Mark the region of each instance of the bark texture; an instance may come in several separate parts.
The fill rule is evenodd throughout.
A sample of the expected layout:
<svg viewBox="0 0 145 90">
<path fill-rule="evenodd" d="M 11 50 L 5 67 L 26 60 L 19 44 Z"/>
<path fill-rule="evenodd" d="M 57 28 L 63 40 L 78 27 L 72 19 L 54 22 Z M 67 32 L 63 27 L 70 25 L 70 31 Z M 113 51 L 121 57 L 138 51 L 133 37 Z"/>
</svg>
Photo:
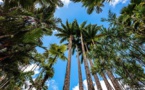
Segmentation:
<svg viewBox="0 0 145 90">
<path fill-rule="evenodd" d="M 119 83 L 118 82 L 115 78 L 112 72 L 108 70 L 106 71 L 108 75 L 108 76 L 110 79 L 115 89 L 116 90 L 122 90 Z"/>
<path fill-rule="evenodd" d="M 111 86 L 106 77 L 104 73 L 102 71 L 101 75 L 105 83 L 107 90 L 113 90 L 112 86 Z"/>
<path fill-rule="evenodd" d="M 71 62 L 72 48 L 72 40 L 73 36 L 71 35 L 70 35 L 68 49 L 69 49 L 68 54 L 68 58 L 66 70 L 65 80 L 64 83 L 63 90 L 71 90 L 69 89 L 70 87 L 70 72 L 71 66 Z"/>
<path fill-rule="evenodd" d="M 78 47 L 76 45 L 77 50 L 77 54 L 78 62 L 78 68 L 79 80 L 79 90 L 83 90 L 83 83 L 82 80 L 83 82 L 82 77 L 81 65 L 79 57 Z"/>
<path fill-rule="evenodd" d="M 88 90 L 95 90 L 93 84 L 90 72 L 87 60 L 86 56 L 85 51 L 83 40 L 82 33 L 81 34 L 81 42 L 83 54 L 84 63 L 85 67 L 86 76 L 87 80 Z"/>
</svg>

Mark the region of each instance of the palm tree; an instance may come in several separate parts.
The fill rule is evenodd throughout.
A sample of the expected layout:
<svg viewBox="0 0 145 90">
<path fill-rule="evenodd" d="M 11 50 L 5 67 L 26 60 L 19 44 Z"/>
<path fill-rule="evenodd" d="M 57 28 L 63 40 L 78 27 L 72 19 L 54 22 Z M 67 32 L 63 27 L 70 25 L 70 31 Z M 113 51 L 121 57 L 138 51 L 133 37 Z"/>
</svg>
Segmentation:
<svg viewBox="0 0 145 90">
<path fill-rule="evenodd" d="M 144 78 L 144 75 L 142 67 L 140 67 L 140 65 L 136 63 L 134 62 L 136 61 L 126 62 L 128 63 L 122 62 L 124 61 L 119 59 L 121 58 L 119 58 L 115 61 L 117 68 L 116 72 L 120 77 L 120 79 L 125 83 L 123 84 L 127 84 L 132 88 L 136 88 L 144 85 L 145 84 L 142 80 L 141 78 Z M 140 77 L 140 78 L 137 77 L 141 76 Z M 135 68 L 137 69 L 134 69 Z"/>
<path fill-rule="evenodd" d="M 82 6 L 86 8 L 87 8 L 87 13 L 90 14 L 94 11 L 96 11 L 96 13 L 98 13 L 102 12 L 102 7 L 105 5 L 103 4 L 105 1 L 109 2 L 112 0 L 96 0 L 98 1 L 94 0 L 70 0 L 76 3 L 77 2 L 82 2 L 83 5 Z"/>
<path fill-rule="evenodd" d="M 88 86 L 89 86 L 88 90 L 94 90 L 93 82 L 92 81 L 90 73 L 89 68 L 87 61 L 87 59 L 84 47 L 84 45 L 83 41 L 84 43 L 83 38 L 82 31 L 80 35 L 81 37 L 81 42 L 83 54 L 84 62 L 86 73 Z"/>
<path fill-rule="evenodd" d="M 81 69 L 80 56 L 82 53 L 80 40 L 75 34 L 73 41 L 73 52 L 72 52 L 73 54 L 76 48 L 77 54 L 77 56 L 76 54 L 78 61 L 77 59 L 78 63 L 78 72 L 79 86 L 79 90 L 83 90 L 83 86 L 82 73 Z M 76 20 L 73 22 L 78 22 Z"/>
<path fill-rule="evenodd" d="M 81 65 L 79 57 L 80 56 L 79 53 L 78 46 L 76 45 L 77 52 L 78 64 L 78 68 L 79 80 L 79 90 L 83 90 L 83 83 L 82 80 L 83 82 L 82 78 L 81 67 Z"/>
<path fill-rule="evenodd" d="M 101 29 L 100 26 L 94 25 L 89 24 L 86 28 L 88 30 L 85 32 L 88 32 L 84 34 L 86 34 L 85 37 L 86 44 L 85 44 L 87 52 L 88 54 L 89 52 L 88 48 L 89 50 L 89 46 L 93 46 L 91 45 L 95 46 L 97 41 L 95 40 L 98 40 L 100 38 L 105 36 L 106 35 L 99 33 L 101 34 L 97 35 L 99 30 Z M 102 88 L 98 77 L 97 74 L 93 74 L 93 75 L 95 79 L 95 80 L 98 90 L 102 90 Z M 93 67 L 93 63 L 91 59 L 90 60 L 88 56 L 88 58 L 90 63 L 90 66 Z"/>
<path fill-rule="evenodd" d="M 103 39 L 99 39 L 104 41 L 102 41 L 102 44 L 100 41 L 100 44 L 94 46 L 93 51 L 96 51 L 93 53 L 95 53 L 93 57 L 93 58 L 97 59 L 94 61 L 96 62 L 94 68 L 95 66 L 97 70 L 95 71 L 100 73 L 105 70 L 107 71 L 104 71 L 108 73 L 107 74 L 112 82 L 114 86 L 115 89 L 117 90 L 121 90 L 121 88 L 118 82 L 113 75 L 110 70 L 111 67 L 112 69 L 113 65 L 110 61 L 110 60 L 107 59 L 111 59 L 113 56 L 114 51 L 113 53 L 112 51 L 108 52 L 109 48 L 108 50 L 108 45 L 109 47 L 108 43 L 106 43 L 104 39 L 105 37 L 107 36 L 103 37 Z M 103 74 L 104 80 L 105 78 Z M 109 69 L 110 72 L 108 72 Z"/>
<path fill-rule="evenodd" d="M 60 25 L 63 27 L 58 29 L 58 33 L 55 35 L 61 38 L 61 42 L 60 40 L 61 43 L 66 40 L 68 40 L 68 59 L 67 63 L 66 72 L 64 84 L 63 89 L 65 90 L 69 90 L 70 84 L 70 73 L 71 69 L 70 71 L 71 67 L 71 61 L 72 49 L 72 45 L 73 35 L 75 34 L 74 31 L 75 33 L 74 29 L 75 31 L 74 26 L 74 22 L 72 23 L 68 23 L 68 21 L 66 21 L 66 25 L 62 24 Z"/>
<path fill-rule="evenodd" d="M 81 45 L 80 41 L 78 37 L 76 37 L 76 34 L 73 38 L 72 43 L 73 41 L 72 46 L 72 54 L 76 53 L 75 52 L 75 49 L 77 53 L 76 58 L 77 56 L 78 66 L 78 73 L 79 85 L 79 89 L 82 90 L 83 90 L 83 84 L 82 80 L 83 82 L 82 77 L 81 65 L 80 60 L 80 54 L 82 54 L 81 50 L 79 49 L 81 49 Z M 76 21 L 77 20 L 73 21 L 76 22 Z M 68 43 L 65 44 L 68 45 Z"/>
<path fill-rule="evenodd" d="M 81 46 L 83 54 L 83 60 L 84 62 L 86 75 L 87 79 L 87 83 L 89 87 L 88 90 L 94 90 L 93 82 L 92 81 L 90 72 L 87 60 L 86 53 L 84 45 L 83 36 L 84 31 L 85 33 L 84 29 L 85 31 L 85 26 L 86 22 L 84 22 L 79 26 L 77 22 L 75 22 L 76 27 L 77 31 L 76 36 L 79 37 L 80 37 L 81 41 L 80 39 L 81 43 Z"/>
<path fill-rule="evenodd" d="M 116 80 L 114 76 L 110 70 L 107 68 L 110 68 L 110 64 L 111 66 L 112 64 L 111 65 L 109 61 L 105 62 L 102 58 L 102 60 L 96 59 L 95 62 L 94 67 L 93 65 L 92 72 L 94 73 L 99 72 L 99 73 L 103 78 L 105 82 L 106 86 L 108 89 L 108 90 L 112 90 L 112 88 L 108 81 L 107 80 L 105 76 L 104 72 L 106 72 L 112 83 L 115 89 L 116 90 L 122 90 L 121 86 L 120 85 L 117 80 Z"/>
<path fill-rule="evenodd" d="M 54 1 L 46 0 L 32 0 L 34 1 L 30 0 L 32 1 L 28 0 L 27 0 L 27 4 L 26 2 L 25 4 L 26 1 L 24 0 L 16 1 L 18 0 L 13 0 L 11 1 L 7 0 L 3 0 L 4 4 L 4 8 L 7 9 L 17 7 L 21 7 L 30 11 L 32 11 L 36 9 L 35 5 L 39 3 L 42 7 L 47 7 L 48 5 L 51 6 L 55 6 L 56 7 L 57 6 L 62 7 L 63 5 L 62 1 L 60 0 L 52 0 Z"/>
<path fill-rule="evenodd" d="M 140 45 L 142 45 L 142 42 L 144 42 L 143 37 L 142 37 L 143 33 L 142 34 L 137 31 L 140 30 L 140 19 L 142 19 L 142 16 L 139 15 L 137 19 L 136 14 L 139 12 L 134 8 L 138 8 L 135 6 L 139 6 L 137 7 L 140 8 L 141 12 L 140 10 L 141 13 L 143 8 L 142 5 L 138 5 L 141 2 L 139 1 L 131 1 L 131 5 L 130 3 L 129 6 L 122 9 L 121 16 L 119 18 L 113 17 L 111 16 L 116 16 L 110 13 L 109 16 L 110 17 L 106 20 L 109 21 L 112 25 L 113 23 L 113 26 L 110 31 L 112 32 L 112 33 L 108 36 L 113 38 L 110 38 L 111 42 L 113 41 L 115 43 L 112 43 L 113 47 L 115 51 L 115 52 L 119 52 L 120 55 L 116 55 L 116 56 L 121 58 L 121 61 L 120 59 L 114 60 L 116 59 L 112 60 L 115 62 L 114 67 L 116 68 L 115 72 L 121 77 L 123 81 L 127 83 L 132 87 L 132 85 L 137 86 L 138 88 L 139 84 L 138 85 L 136 81 L 140 82 L 140 85 L 143 85 L 143 82 L 141 82 L 140 81 L 139 78 L 132 77 L 133 75 L 131 74 L 133 70 L 134 74 L 136 72 L 135 76 L 139 74 L 137 72 L 134 68 L 134 70 L 128 68 L 132 67 L 132 65 L 135 65 L 134 67 L 136 67 L 136 61 L 137 62 L 141 63 L 140 64 L 139 66 L 143 66 L 144 64 L 144 63 L 141 58 L 143 53 L 141 49 L 144 49 L 142 48 L 139 49 Z M 142 73 L 142 74 L 140 77 L 144 78 L 142 76 L 143 74 L 141 68 L 138 67 L 138 71 L 140 68 L 140 73 Z M 142 38 L 141 41 L 140 43 L 139 38 L 135 36 L 137 35 Z M 114 37 L 111 37 L 115 34 L 118 34 Z M 137 40 L 139 42 L 133 42 Z M 135 37 L 132 37 L 133 34 Z M 117 32 L 115 33 L 113 33 L 113 32 Z M 120 43 L 120 45 L 117 44 Z M 127 58 L 131 57 L 130 58 L 130 59 Z M 128 51 L 130 52 L 125 52 Z M 130 70 L 132 71 L 127 71 Z M 130 10 L 131 9 L 133 10 Z M 143 26 L 143 23 L 142 24 Z"/>
<path fill-rule="evenodd" d="M 50 48 L 48 49 L 50 50 L 46 50 L 43 54 L 39 54 L 35 55 L 40 57 L 37 57 L 37 58 L 39 62 L 39 65 L 38 66 L 40 67 L 40 71 L 38 76 L 34 82 L 33 80 L 31 81 L 33 84 L 30 88 L 29 86 L 29 90 L 30 90 L 34 87 L 38 89 L 39 90 L 45 88 L 46 88 L 45 83 L 46 81 L 52 77 L 53 77 L 54 73 L 53 66 L 57 61 L 58 57 L 59 58 L 62 60 L 66 60 L 66 56 L 65 58 L 64 53 L 66 50 L 66 45 L 63 45 L 51 44 Z"/>
<path fill-rule="evenodd" d="M 51 6 L 53 10 L 51 11 L 50 12 L 51 15 L 47 14 L 49 13 L 46 14 L 46 10 L 36 10 L 36 8 L 32 10 L 30 10 L 30 8 L 34 8 L 35 2 L 33 2 L 37 0 L 29 0 L 28 3 L 24 3 L 24 0 L 16 1 L 18 0 L 2 0 L 4 1 L 4 5 L 0 7 L 0 13 L 2 13 L 0 16 L 0 17 L 4 18 L 0 20 L 1 24 L 0 25 L 1 30 L 0 35 L 1 38 L 0 39 L 1 43 L 0 48 L 1 54 L 0 58 L 1 62 L 0 63 L 0 67 L 2 70 L 1 72 L 5 74 L 2 74 L 7 76 L 3 80 L 7 82 L 1 83 L 1 86 L 4 86 L 4 83 L 8 82 L 7 85 L 7 87 L 9 82 L 10 83 L 9 85 L 10 86 L 16 82 L 19 84 L 23 82 L 26 76 L 26 74 L 19 69 L 19 66 L 24 66 L 30 64 L 32 62 L 36 63 L 38 61 L 33 57 L 33 53 L 36 53 L 36 47 L 38 46 L 43 48 L 41 38 L 44 35 L 51 35 L 51 30 L 46 28 L 49 28 L 56 25 L 49 22 L 52 22 L 53 15 L 55 8 L 54 8 Z M 50 9 L 50 6 L 46 7 L 42 9 Z M 46 17 L 48 21 L 41 21 L 41 19 L 46 19 Z M 31 77 L 29 73 L 28 77 Z M 44 6 L 43 4 L 42 7 Z M 6 22 L 7 20 L 7 24 Z M 31 32 L 31 36 L 30 34 Z M 22 79 L 23 77 L 23 81 Z"/>
<path fill-rule="evenodd" d="M 113 74 L 110 70 L 107 70 L 106 72 L 108 76 L 112 82 L 114 86 L 115 89 L 118 90 L 122 90 L 119 83 L 118 82 L 115 78 Z"/>
<path fill-rule="evenodd" d="M 102 88 L 98 77 L 97 74 L 93 74 L 97 87 L 98 90 L 102 90 Z M 91 59 L 88 58 L 90 65 L 91 69 L 93 67 L 93 63 Z M 85 44 L 87 52 L 88 53 L 89 52 L 86 44 Z"/>
<path fill-rule="evenodd" d="M 49 69 L 51 71 L 51 69 L 55 62 L 56 62 L 57 58 L 63 59 L 62 60 L 65 60 L 67 58 L 64 56 L 64 53 L 66 49 L 66 46 L 65 45 L 58 46 L 59 45 L 53 44 L 51 46 L 49 50 L 49 54 L 51 55 L 49 57 L 48 60 L 49 60 L 49 63 L 46 64 L 44 64 L 44 67 L 46 65 L 46 70 L 47 70 L 45 75 L 44 75 L 44 79 L 42 80 L 42 84 L 41 84 L 42 88 L 44 86 L 44 84 L 48 78 L 49 78 L 51 75 L 49 76 Z M 44 53 L 46 55 L 47 53 Z M 49 65 L 49 66 L 48 65 Z M 48 66 L 48 67 L 47 66 Z M 47 69 L 48 69 L 48 70 Z M 47 73 L 48 72 L 48 73 Z"/>
</svg>

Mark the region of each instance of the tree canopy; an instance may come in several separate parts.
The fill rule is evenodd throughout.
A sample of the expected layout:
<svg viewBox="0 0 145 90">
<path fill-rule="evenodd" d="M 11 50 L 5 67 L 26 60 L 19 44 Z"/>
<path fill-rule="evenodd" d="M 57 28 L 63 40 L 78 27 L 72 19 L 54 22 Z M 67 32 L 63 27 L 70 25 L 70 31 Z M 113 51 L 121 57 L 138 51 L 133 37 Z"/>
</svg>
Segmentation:
<svg viewBox="0 0 145 90">
<path fill-rule="evenodd" d="M 88 90 L 95 90 L 93 85 L 92 76 L 94 76 L 97 87 L 99 90 L 103 90 L 100 84 L 100 79 L 98 76 L 102 77 L 108 90 L 112 90 L 113 87 L 116 90 L 123 90 L 123 85 L 128 85 L 131 89 L 141 88 L 145 86 L 145 0 L 130 0 L 130 3 L 126 7 L 122 8 L 119 16 L 118 16 L 110 10 L 107 18 L 102 18 L 101 21 L 109 23 L 109 27 L 101 26 L 94 24 L 88 24 L 86 20 L 80 24 L 77 20 L 70 22 L 66 19 L 65 25 L 61 20 L 61 18 L 57 18 L 53 15 L 58 7 L 63 7 L 63 4 L 61 0 L 3 0 L 3 2 L 0 6 L 0 90 L 16 90 L 20 90 L 24 87 L 28 90 L 36 89 L 39 90 L 48 90 L 49 88 L 46 83 L 48 79 L 49 80 L 54 76 L 55 72 L 53 67 L 59 59 L 67 61 L 65 77 L 63 88 L 63 90 L 70 90 L 70 86 L 71 68 L 74 68 L 71 66 L 72 56 L 77 55 L 76 59 L 78 63 L 79 82 L 80 90 L 83 90 L 80 57 L 82 57 L 81 61 L 84 66 L 88 86 Z M 101 13 L 106 2 L 110 2 L 112 0 L 70 0 L 75 3 L 81 2 L 83 7 L 85 7 L 88 14 L 92 14 L 92 12 Z M 54 30 L 57 30 L 56 37 L 60 38 L 60 44 L 50 44 L 49 47 L 44 46 L 42 40 L 43 36 L 52 36 Z M 36 48 L 39 47 L 45 51 L 41 54 Z M 29 71 L 25 71 L 30 65 L 34 65 Z M 108 83 L 108 79 L 110 79 L 113 85 L 112 86 Z M 39 73 L 34 73 L 37 68 Z M 68 55 L 67 57 L 65 51 L 68 51 Z M 40 5 L 39 9 L 36 5 Z M 29 85 L 26 81 L 30 82 Z"/>
</svg>

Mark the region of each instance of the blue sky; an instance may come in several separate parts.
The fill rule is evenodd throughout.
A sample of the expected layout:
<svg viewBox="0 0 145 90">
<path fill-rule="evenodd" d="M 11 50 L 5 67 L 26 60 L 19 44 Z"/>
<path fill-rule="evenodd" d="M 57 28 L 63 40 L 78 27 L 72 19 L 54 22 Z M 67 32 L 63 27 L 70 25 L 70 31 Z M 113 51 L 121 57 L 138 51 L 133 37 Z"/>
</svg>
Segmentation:
<svg viewBox="0 0 145 90">
<path fill-rule="evenodd" d="M 64 7 L 60 8 L 57 9 L 55 13 L 55 17 L 57 17 L 61 18 L 64 24 L 67 19 L 70 23 L 71 22 L 75 19 L 77 19 L 78 22 L 81 23 L 86 20 L 89 23 L 101 25 L 104 25 L 106 28 L 108 25 L 107 23 L 103 23 L 99 20 L 103 17 L 107 17 L 109 9 L 110 10 L 115 13 L 119 16 L 120 11 L 122 7 L 127 6 L 129 2 L 129 0 L 112 0 L 112 3 L 108 4 L 109 3 L 105 3 L 105 7 L 103 9 L 102 13 L 98 14 L 97 14 L 94 12 L 90 15 L 87 14 L 86 10 L 82 5 L 81 3 L 73 3 L 68 0 L 62 0 L 64 3 L 65 4 Z M 66 67 L 66 61 L 57 60 L 59 61 L 54 65 L 55 73 L 54 77 L 48 81 L 49 89 L 50 90 L 62 90 L 64 82 L 65 73 Z M 70 90 L 79 90 L 78 87 L 78 79 L 77 62 L 75 54 L 72 58 L 71 73 Z M 49 46 L 49 44 L 54 43 L 55 43 L 59 44 L 59 40 L 58 38 L 54 36 L 48 37 L 45 36 L 43 39 L 44 44 L 45 46 Z M 84 66 L 82 63 L 82 70 L 84 86 L 86 86 L 86 80 L 84 68 Z M 67 53 L 66 51 L 66 56 L 68 56 Z M 87 90 L 86 88 L 83 90 Z M 54 33 L 56 33 L 55 31 Z M 100 79 L 101 81 L 101 78 Z"/>
</svg>

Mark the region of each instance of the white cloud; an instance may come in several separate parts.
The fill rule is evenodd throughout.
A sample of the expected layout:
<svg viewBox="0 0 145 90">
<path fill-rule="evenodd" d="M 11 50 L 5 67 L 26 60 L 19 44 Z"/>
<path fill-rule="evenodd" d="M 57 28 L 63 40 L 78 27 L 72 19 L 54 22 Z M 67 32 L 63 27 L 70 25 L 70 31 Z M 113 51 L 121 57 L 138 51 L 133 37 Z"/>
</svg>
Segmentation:
<svg viewBox="0 0 145 90">
<path fill-rule="evenodd" d="M 46 84 L 48 87 L 48 89 L 55 90 L 59 90 L 58 87 L 58 85 L 56 81 L 54 80 L 48 80 L 47 79 Z M 22 90 L 28 90 L 30 85 L 31 85 L 33 84 L 29 82 L 31 81 L 25 81 L 23 87 L 22 85 Z M 33 86 L 32 90 L 36 90 Z"/>
<path fill-rule="evenodd" d="M 18 67 L 22 69 L 21 70 L 24 72 L 34 71 L 34 75 L 39 73 L 39 66 L 36 64 L 30 64 L 32 65 L 20 66 Z M 21 67 L 22 67 L 23 68 L 21 68 Z"/>
<path fill-rule="evenodd" d="M 84 90 L 88 90 L 87 81 L 88 80 L 84 80 L 83 83 Z M 79 90 L 79 84 L 76 84 L 78 85 L 71 89 L 74 90 Z"/>
<path fill-rule="evenodd" d="M 33 84 L 29 82 L 31 81 L 25 81 L 22 87 L 22 90 L 29 90 L 30 86 L 31 85 Z M 31 90 L 35 90 L 37 89 L 33 87 Z"/>
<path fill-rule="evenodd" d="M 79 85 L 78 85 L 73 88 L 71 89 L 74 90 L 79 90 Z"/>
<path fill-rule="evenodd" d="M 120 3 L 126 3 L 128 1 L 126 0 L 112 0 L 110 3 L 110 5 L 114 7 L 115 6 Z"/>
<path fill-rule="evenodd" d="M 83 82 L 84 90 L 88 90 L 87 81 L 88 80 L 84 80 Z M 103 80 L 101 81 L 100 82 L 103 90 L 107 90 L 106 86 L 104 81 Z M 73 90 L 79 90 L 79 84 L 72 89 Z M 95 90 L 97 90 L 97 87 L 94 81 L 93 84 L 94 82 L 94 86 Z M 111 85 L 112 87 L 112 84 L 110 80 L 108 80 Z"/>
<path fill-rule="evenodd" d="M 46 83 L 49 89 L 50 88 L 53 90 L 59 90 L 58 87 L 57 82 L 54 80 L 48 80 Z"/>
<path fill-rule="evenodd" d="M 53 33 L 56 34 L 59 32 L 56 30 L 54 30 Z"/>
<path fill-rule="evenodd" d="M 119 81 L 120 85 L 124 86 L 121 88 L 124 88 L 124 90 L 129 89 L 130 90 L 130 87 L 128 85 L 124 85 L 122 81 Z M 102 80 L 100 81 L 102 88 L 102 90 L 107 90 L 107 88 L 104 81 Z M 88 80 L 84 80 L 83 82 L 84 90 L 88 90 L 87 81 Z M 76 87 L 75 85 L 72 89 L 73 90 L 79 90 L 79 85 L 78 83 Z M 108 79 L 108 81 L 113 88 L 115 90 L 112 83 L 110 79 Z M 93 82 L 95 90 L 98 90 L 96 85 L 94 81 Z M 145 87 L 142 88 L 145 89 Z"/>
<path fill-rule="evenodd" d="M 3 2 L 4 1 L 0 0 L 0 5 L 4 4 L 3 3 Z"/>
<path fill-rule="evenodd" d="M 70 0 L 61 0 L 64 4 L 64 6 L 68 6 L 70 4 Z"/>
</svg>

